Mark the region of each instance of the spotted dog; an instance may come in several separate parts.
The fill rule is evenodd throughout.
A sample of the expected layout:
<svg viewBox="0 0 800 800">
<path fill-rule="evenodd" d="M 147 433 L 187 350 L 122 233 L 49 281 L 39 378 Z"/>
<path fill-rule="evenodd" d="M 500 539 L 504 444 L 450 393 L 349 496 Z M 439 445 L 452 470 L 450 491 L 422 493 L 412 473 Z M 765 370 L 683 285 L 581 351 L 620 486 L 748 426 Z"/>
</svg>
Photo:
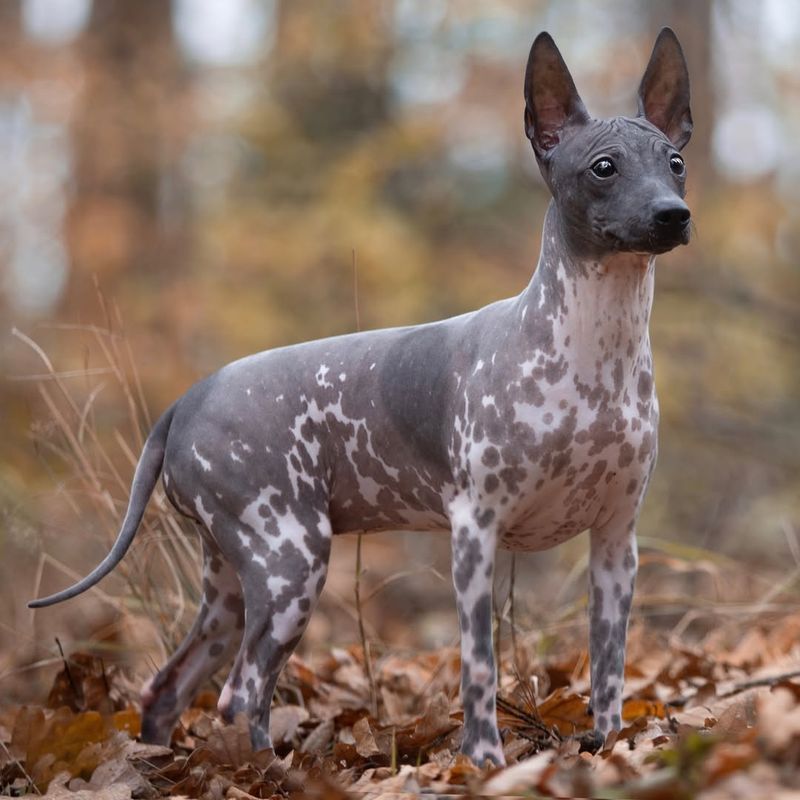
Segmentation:
<svg viewBox="0 0 800 800">
<path fill-rule="evenodd" d="M 658 413 L 648 328 L 653 292 L 655 255 L 688 242 L 690 212 L 684 202 L 685 165 L 679 153 L 692 133 L 687 68 L 675 34 L 667 28 L 659 34 L 639 89 L 638 116 L 591 119 L 552 37 L 542 32 L 532 45 L 525 77 L 525 130 L 553 199 L 546 214 L 540 259 L 532 279 L 521 295 L 442 322 L 349 335 L 263 352 L 235 362 L 194 386 L 164 413 L 149 435 L 134 475 L 128 509 L 118 538 L 104 562 L 73 587 L 29 605 L 46 606 L 82 593 L 111 571 L 129 548 L 160 473 L 173 506 L 198 523 L 203 543 L 203 596 L 195 624 L 179 649 L 143 691 L 142 739 L 164 743 L 198 686 L 236 654 L 218 704 L 224 720 L 246 713 L 254 748 L 269 748 L 270 703 L 280 670 L 299 641 L 324 585 L 332 536 L 359 530 L 450 530 L 462 652 L 463 752 L 478 762 L 505 763 L 496 718 L 491 596 L 496 548 L 540 551 L 589 530 L 591 697 L 597 743 L 620 724 L 626 632 L 637 565 L 636 521 L 656 458 Z"/>
</svg>

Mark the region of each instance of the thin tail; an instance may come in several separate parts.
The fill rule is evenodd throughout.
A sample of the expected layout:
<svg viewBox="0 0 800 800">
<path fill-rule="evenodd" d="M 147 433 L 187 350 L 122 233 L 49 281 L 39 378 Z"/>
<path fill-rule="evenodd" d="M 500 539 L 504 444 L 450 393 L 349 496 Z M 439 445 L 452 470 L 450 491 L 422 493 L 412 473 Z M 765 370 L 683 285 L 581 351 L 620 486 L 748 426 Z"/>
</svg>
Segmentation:
<svg viewBox="0 0 800 800">
<path fill-rule="evenodd" d="M 48 606 L 70 599 L 84 592 L 96 584 L 116 567 L 129 549 L 142 519 L 145 509 L 159 477 L 163 463 L 166 441 L 175 408 L 174 404 L 162 415 L 153 428 L 146 441 L 134 474 L 127 511 L 118 536 L 108 555 L 91 573 L 69 588 L 44 598 L 34 600 L 28 603 L 29 608 L 38 608 Z"/>
</svg>

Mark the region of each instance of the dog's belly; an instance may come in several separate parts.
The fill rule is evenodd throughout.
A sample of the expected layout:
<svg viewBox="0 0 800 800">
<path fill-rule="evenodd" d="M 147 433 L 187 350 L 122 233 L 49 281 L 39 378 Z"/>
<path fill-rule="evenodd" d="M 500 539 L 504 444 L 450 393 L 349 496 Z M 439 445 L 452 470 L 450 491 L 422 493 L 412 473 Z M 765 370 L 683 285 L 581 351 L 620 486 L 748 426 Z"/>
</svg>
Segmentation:
<svg viewBox="0 0 800 800">
<path fill-rule="evenodd" d="M 440 494 L 417 475 L 416 480 L 392 481 L 383 484 L 358 474 L 357 468 L 354 464 L 351 474 L 358 477 L 355 485 L 341 486 L 334 484 L 329 509 L 333 533 L 372 532 L 396 530 L 436 531 L 449 529 L 449 523 Z"/>
</svg>

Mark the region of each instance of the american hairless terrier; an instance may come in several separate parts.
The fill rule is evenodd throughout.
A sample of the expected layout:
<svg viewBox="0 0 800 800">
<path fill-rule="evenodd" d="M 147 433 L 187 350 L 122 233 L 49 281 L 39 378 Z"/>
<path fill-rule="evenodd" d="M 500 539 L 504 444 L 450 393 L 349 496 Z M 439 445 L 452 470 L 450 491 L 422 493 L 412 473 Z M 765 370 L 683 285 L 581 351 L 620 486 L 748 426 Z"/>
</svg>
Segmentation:
<svg viewBox="0 0 800 800">
<path fill-rule="evenodd" d="M 91 587 L 117 565 L 132 542 L 160 473 L 173 506 L 199 523 L 203 545 L 203 596 L 196 622 L 180 648 L 143 691 L 143 739 L 168 743 L 176 719 L 203 682 L 237 652 L 218 704 L 226 721 L 242 710 L 248 717 L 254 748 L 270 747 L 270 703 L 280 670 L 299 641 L 324 585 L 332 535 L 346 532 L 407 529 L 452 531 L 454 581 L 461 632 L 464 752 L 478 762 L 505 763 L 496 720 L 491 598 L 496 547 L 533 551 L 550 548 L 584 531 L 590 531 L 590 612 L 591 700 L 597 742 L 620 726 L 626 632 L 637 565 L 636 520 L 656 458 L 658 413 L 648 328 L 653 292 L 655 256 L 688 242 L 690 213 L 684 201 L 685 164 L 679 153 L 692 133 L 687 67 L 675 34 L 665 27 L 659 35 L 640 86 L 638 116 L 596 120 L 589 116 L 552 37 L 542 32 L 532 45 L 525 75 L 525 130 L 553 199 L 547 211 L 538 266 L 528 287 L 518 296 L 442 322 L 348 335 L 267 351 L 234 362 L 194 386 L 162 415 L 147 439 L 134 476 L 127 513 L 111 553 L 88 577 L 69 589 L 29 604 L 35 608 L 68 599 Z"/>
</svg>

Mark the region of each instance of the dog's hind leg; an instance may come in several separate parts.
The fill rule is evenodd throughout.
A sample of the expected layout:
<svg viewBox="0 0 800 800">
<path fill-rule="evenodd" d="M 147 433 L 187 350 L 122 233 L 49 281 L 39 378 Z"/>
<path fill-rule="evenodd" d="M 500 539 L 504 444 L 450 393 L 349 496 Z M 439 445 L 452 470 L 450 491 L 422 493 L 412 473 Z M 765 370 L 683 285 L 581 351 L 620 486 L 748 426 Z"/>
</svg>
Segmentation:
<svg viewBox="0 0 800 800">
<path fill-rule="evenodd" d="M 180 715 L 202 684 L 232 656 L 241 637 L 244 625 L 244 610 L 240 583 L 234 570 L 212 542 L 206 539 L 203 546 L 203 594 L 194 624 L 177 651 L 142 691 L 142 738 L 144 742 L 168 744 L 174 727 Z"/>
<path fill-rule="evenodd" d="M 270 705 L 280 672 L 301 638 L 325 582 L 332 531 L 326 510 L 312 510 L 306 507 L 301 518 L 289 511 L 278 520 L 278 536 L 250 536 L 249 547 L 244 549 L 245 556 L 238 567 L 245 598 L 245 626 L 241 645 L 232 670 L 223 689 L 218 706 L 223 718 L 230 722 L 238 712 L 244 712 L 249 720 L 253 748 L 257 750 L 272 747 L 269 731 Z"/>
</svg>

